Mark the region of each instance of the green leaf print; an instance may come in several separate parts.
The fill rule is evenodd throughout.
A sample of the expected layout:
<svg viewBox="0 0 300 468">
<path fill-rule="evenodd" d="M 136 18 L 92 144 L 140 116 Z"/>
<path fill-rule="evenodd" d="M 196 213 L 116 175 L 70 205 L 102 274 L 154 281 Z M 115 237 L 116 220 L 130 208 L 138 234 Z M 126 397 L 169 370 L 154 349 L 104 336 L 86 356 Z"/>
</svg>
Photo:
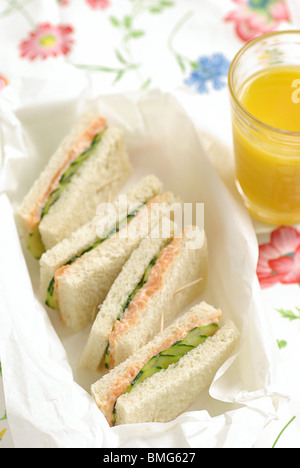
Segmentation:
<svg viewBox="0 0 300 468">
<path fill-rule="evenodd" d="M 300 308 L 296 307 L 295 308 L 297 312 L 298 313 L 293 312 L 292 310 L 286 309 L 276 309 L 281 315 L 282 317 L 287 319 L 291 321 L 298 320 L 300 320 Z"/>
<path fill-rule="evenodd" d="M 296 416 L 294 416 L 286 425 L 279 434 L 274 443 L 272 447 L 273 448 L 275 448 L 279 440 L 283 434 L 284 432 L 288 427 L 296 418 Z"/>
<path fill-rule="evenodd" d="M 287 341 L 283 340 L 277 340 L 277 343 L 280 350 L 286 348 L 288 344 L 287 345 Z"/>
<path fill-rule="evenodd" d="M 147 35 L 147 31 L 141 28 L 141 20 L 145 15 L 159 14 L 163 13 L 175 5 L 175 1 L 165 0 L 127 0 L 129 4 L 129 8 L 126 14 L 122 17 L 118 17 L 114 15 L 110 16 L 109 20 L 112 27 L 118 29 L 121 35 L 118 49 L 116 52 L 116 57 L 121 66 L 117 67 L 109 67 L 101 64 L 80 64 L 74 65 L 79 68 L 91 72 L 101 72 L 110 73 L 115 75 L 112 85 L 118 83 L 128 72 L 136 72 L 138 78 L 140 82 L 140 89 L 144 90 L 148 88 L 152 82 L 151 77 L 142 76 L 142 63 L 136 63 L 132 48 L 132 44 L 142 39 Z"/>
</svg>

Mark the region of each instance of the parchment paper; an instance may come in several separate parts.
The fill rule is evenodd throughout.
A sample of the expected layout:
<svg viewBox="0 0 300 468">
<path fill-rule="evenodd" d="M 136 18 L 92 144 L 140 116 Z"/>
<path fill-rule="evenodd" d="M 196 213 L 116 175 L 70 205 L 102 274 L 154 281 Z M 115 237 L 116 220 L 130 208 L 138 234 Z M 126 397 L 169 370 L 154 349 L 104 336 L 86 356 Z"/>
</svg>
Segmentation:
<svg viewBox="0 0 300 468">
<path fill-rule="evenodd" d="M 3 92 L 0 104 L 1 136 L 0 211 L 0 353 L 8 418 L 15 446 L 29 448 L 112 447 L 251 447 L 269 421 L 276 416 L 276 401 L 285 397 L 285 389 L 279 384 L 275 367 L 278 351 L 271 337 L 269 321 L 263 307 L 256 275 L 257 241 L 249 215 L 241 203 L 235 199 L 216 173 L 204 152 L 198 131 L 180 103 L 185 100 L 184 92 L 164 93 L 156 90 L 135 94 L 101 96 L 101 90 L 83 75 L 68 65 L 48 62 L 33 77 L 24 72 L 21 78 Z M 223 310 L 224 319 L 232 319 L 241 330 L 241 343 L 237 354 L 220 369 L 211 387 L 178 419 L 167 424 L 143 424 L 110 428 L 89 393 L 90 384 L 98 378 L 98 374 L 77 370 L 77 363 L 90 328 L 74 335 L 63 327 L 56 312 L 46 310 L 39 298 L 39 265 L 20 243 L 14 219 L 14 210 L 70 127 L 82 112 L 91 108 L 98 109 L 109 121 L 123 128 L 134 171 L 128 186 L 150 173 L 154 173 L 163 181 L 165 189 L 172 190 L 186 202 L 205 203 L 205 225 L 209 246 L 209 281 L 202 299 Z"/>
</svg>

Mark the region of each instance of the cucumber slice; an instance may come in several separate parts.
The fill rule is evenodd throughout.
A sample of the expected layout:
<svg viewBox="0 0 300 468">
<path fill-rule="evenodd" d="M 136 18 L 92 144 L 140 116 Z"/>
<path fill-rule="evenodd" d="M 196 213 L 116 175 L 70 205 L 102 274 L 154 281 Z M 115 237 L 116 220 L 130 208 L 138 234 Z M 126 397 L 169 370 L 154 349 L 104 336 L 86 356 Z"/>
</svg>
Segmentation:
<svg viewBox="0 0 300 468">
<path fill-rule="evenodd" d="M 113 236 L 116 233 L 127 223 L 129 223 L 132 218 L 134 213 L 134 216 L 145 206 L 147 202 L 142 204 L 132 213 L 129 214 L 122 222 L 118 223 L 116 227 L 111 230 L 106 237 L 100 239 L 94 244 L 69 260 L 64 266 L 70 265 L 85 254 L 95 249 L 106 240 Z M 47 297 L 46 304 L 50 307 L 54 309 L 58 309 L 57 303 L 54 298 L 54 286 L 52 289 L 51 285 L 54 284 L 54 278 L 52 278 L 48 288 L 48 292 Z"/>
<path fill-rule="evenodd" d="M 49 212 L 51 207 L 57 202 L 61 195 L 65 187 L 63 186 L 59 186 L 58 188 L 51 192 L 46 203 L 45 204 L 42 210 L 41 219 L 42 220 L 46 214 L 47 215 Z"/>
<path fill-rule="evenodd" d="M 68 169 L 64 172 L 60 179 L 59 183 L 59 187 L 50 194 L 48 199 L 42 211 L 41 219 L 48 213 L 50 209 L 57 201 L 66 187 L 71 181 L 72 177 L 77 173 L 79 169 L 82 165 L 90 156 L 96 147 L 100 142 L 103 135 L 106 129 L 104 129 L 97 134 L 94 139 L 89 148 L 78 156 L 70 165 Z"/>
<path fill-rule="evenodd" d="M 141 281 L 140 281 L 135 289 L 128 298 L 117 318 L 117 321 L 121 321 L 123 314 L 130 304 L 136 295 L 148 281 L 149 275 L 151 270 L 155 264 L 158 258 L 158 256 L 156 256 L 156 257 L 152 259 L 147 268 Z"/>
<path fill-rule="evenodd" d="M 45 251 L 45 249 L 41 236 L 38 225 L 33 232 L 29 234 L 29 236 L 27 246 L 28 250 L 29 250 L 35 259 L 39 260 Z"/>
<path fill-rule="evenodd" d="M 46 305 L 55 310 L 58 310 L 58 304 L 55 298 L 54 290 L 55 286 L 55 280 L 54 277 L 51 281 L 47 291 Z"/>
<path fill-rule="evenodd" d="M 109 346 L 110 348 L 109 342 L 108 344 L 105 351 L 105 359 L 104 364 L 106 369 L 109 369 L 110 365 L 109 366 L 110 362 L 110 355 Z"/>
<path fill-rule="evenodd" d="M 160 256 L 155 256 L 151 261 L 146 269 L 144 274 L 143 277 L 134 290 L 130 295 L 127 300 L 117 318 L 116 321 L 121 321 L 123 315 L 125 311 L 129 306 L 132 301 L 140 289 L 147 283 L 151 269 L 152 269 L 159 257 Z M 110 344 L 109 342 L 105 352 L 105 368 L 108 369 L 110 368 L 110 361 L 109 352 Z"/>
<path fill-rule="evenodd" d="M 93 141 L 88 149 L 77 157 L 70 165 L 68 169 L 64 173 L 61 178 L 59 182 L 59 186 L 54 190 L 50 194 L 47 200 L 42 209 L 40 221 L 42 220 L 44 216 L 48 214 L 51 208 L 59 199 L 66 187 L 70 182 L 72 178 L 77 172 L 82 165 L 89 157 L 95 148 L 100 142 L 104 132 L 107 129 L 105 128 L 96 135 Z M 28 249 L 36 259 L 40 259 L 45 250 L 40 233 L 38 225 L 33 232 L 29 234 Z"/>
<path fill-rule="evenodd" d="M 92 143 L 88 149 L 82 153 L 70 164 L 69 168 L 65 171 L 60 180 L 60 184 L 65 186 L 66 185 L 70 182 L 71 178 L 75 175 L 81 166 L 90 156 L 93 151 L 100 142 L 102 137 L 105 130 L 106 129 L 104 129 L 96 135 Z"/>
<path fill-rule="evenodd" d="M 218 331 L 219 327 L 216 323 L 212 323 L 202 327 L 197 327 L 188 332 L 184 339 L 176 342 L 172 346 L 153 357 L 146 363 L 129 387 L 126 393 L 131 391 L 134 386 L 144 381 L 156 373 L 163 369 L 167 369 L 170 365 L 178 362 L 187 353 L 206 341 L 208 337 L 213 336 Z"/>
</svg>

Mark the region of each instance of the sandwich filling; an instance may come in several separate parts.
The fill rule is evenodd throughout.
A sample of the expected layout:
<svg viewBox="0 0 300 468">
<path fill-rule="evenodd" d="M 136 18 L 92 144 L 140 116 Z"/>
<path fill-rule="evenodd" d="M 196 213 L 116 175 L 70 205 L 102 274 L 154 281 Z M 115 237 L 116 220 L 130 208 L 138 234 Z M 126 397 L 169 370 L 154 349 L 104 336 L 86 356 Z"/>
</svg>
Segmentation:
<svg viewBox="0 0 300 468">
<path fill-rule="evenodd" d="M 127 216 L 125 219 L 118 223 L 116 225 L 106 236 L 100 239 L 88 248 L 84 250 L 80 253 L 70 259 L 65 265 L 58 269 L 51 281 L 48 288 L 47 293 L 46 303 L 49 307 L 57 310 L 59 307 L 58 301 L 56 300 L 55 293 L 56 286 L 59 279 L 74 262 L 80 258 L 85 254 L 95 249 L 100 245 L 106 240 L 112 237 L 116 234 L 134 217 L 141 211 L 145 204 L 142 204 L 129 214 Z"/>
<path fill-rule="evenodd" d="M 52 206 L 56 203 L 67 186 L 83 164 L 91 155 L 100 142 L 107 127 L 106 122 L 103 118 L 99 117 L 94 119 L 90 125 L 74 144 L 67 153 L 63 162 L 60 168 L 52 178 L 48 186 L 36 201 L 34 206 L 27 220 L 27 224 L 29 235 L 28 244 L 28 248 L 35 258 L 39 259 L 45 251 L 40 232 L 39 227 L 41 221 L 49 212 Z"/>
<path fill-rule="evenodd" d="M 184 356 L 189 352 L 205 342 L 210 337 L 214 335 L 219 329 L 219 323 L 221 316 L 221 312 L 207 321 L 200 320 L 197 321 L 195 317 L 191 317 L 188 323 L 184 325 L 171 336 L 167 338 L 160 346 L 153 348 L 145 358 L 129 366 L 123 375 L 116 379 L 105 399 L 98 401 L 98 406 L 111 426 L 115 425 L 116 421 L 116 404 L 119 397 L 124 394 L 129 392 L 148 378 L 164 369 L 166 370 L 171 364 L 176 365 L 180 360 Z"/>
<path fill-rule="evenodd" d="M 119 338 L 138 321 L 141 315 L 146 308 L 150 300 L 163 286 L 163 279 L 165 274 L 173 263 L 179 252 L 180 246 L 180 238 L 175 238 L 166 246 L 163 249 L 159 255 L 153 258 L 148 266 L 142 279 L 130 296 L 121 310 L 114 325 L 113 329 L 108 338 L 108 343 L 105 354 L 105 366 L 108 370 L 115 366 L 114 353 L 115 355 L 115 347 Z"/>
<path fill-rule="evenodd" d="M 81 258 L 87 253 L 95 249 L 105 241 L 112 237 L 117 235 L 119 231 L 128 225 L 131 220 L 138 217 L 139 213 L 143 211 L 143 208 L 151 208 L 152 204 L 157 203 L 163 203 L 165 199 L 166 194 L 162 194 L 155 197 L 149 201 L 142 203 L 136 207 L 120 221 L 116 225 L 106 236 L 98 240 L 92 245 L 78 254 L 71 258 L 65 265 L 61 267 L 56 271 L 55 276 L 51 280 L 48 287 L 47 292 L 46 303 L 51 309 L 59 310 L 59 305 L 56 292 L 59 279 L 61 278 L 76 261 Z"/>
</svg>

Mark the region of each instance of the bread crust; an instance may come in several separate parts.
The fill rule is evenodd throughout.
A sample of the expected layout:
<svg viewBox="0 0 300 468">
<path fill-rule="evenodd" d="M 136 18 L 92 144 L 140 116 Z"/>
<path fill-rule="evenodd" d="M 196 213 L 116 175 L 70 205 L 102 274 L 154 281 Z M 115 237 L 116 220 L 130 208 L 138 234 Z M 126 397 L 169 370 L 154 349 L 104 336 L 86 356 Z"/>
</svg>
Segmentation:
<svg viewBox="0 0 300 468">
<path fill-rule="evenodd" d="M 144 238 L 148 236 L 151 228 L 146 210 L 144 207 L 137 216 L 130 221 L 130 226 L 135 235 L 122 238 L 121 232 L 113 236 L 91 251 L 78 258 L 58 280 L 56 286 L 56 294 L 62 320 L 72 331 L 79 331 L 94 320 L 98 306 L 102 303 L 113 283 L 131 254 L 139 245 Z M 65 240 L 43 255 L 40 261 L 41 271 L 41 292 L 42 300 L 45 301 L 49 284 L 59 268 L 63 266 L 80 251 L 83 245 L 89 247 L 98 239 L 96 230 L 97 220 L 94 220 L 81 228 L 69 238 Z M 155 176 L 148 176 L 128 192 L 128 204 L 143 203 L 156 196 L 162 187 L 161 183 Z M 165 202 L 164 212 L 168 213 L 169 207 L 178 199 L 170 192 L 166 192 L 160 196 Z M 88 243 L 87 238 L 94 241 Z M 106 219 L 102 220 L 109 226 Z"/>
<path fill-rule="evenodd" d="M 171 365 L 168 369 L 159 372 L 134 387 L 130 393 L 123 394 L 116 400 L 116 424 L 123 424 L 143 422 L 166 422 L 172 420 L 185 410 L 210 384 L 219 368 L 235 351 L 239 337 L 239 332 L 233 322 L 227 321 L 215 335 L 204 343 L 188 353 L 176 364 Z M 190 322 L 204 324 L 220 320 L 222 315 L 221 311 L 202 301 L 187 312 L 173 321 L 171 325 L 157 335 L 153 339 L 124 361 L 101 378 L 91 386 L 91 393 L 100 410 L 105 414 L 107 408 L 107 404 L 114 386 L 127 375 L 130 369 L 139 362 L 145 363 L 154 350 L 160 347 L 168 337 L 172 336 L 185 325 Z"/>
<path fill-rule="evenodd" d="M 135 387 L 130 393 L 122 395 L 118 400 L 116 406 L 116 425 L 146 422 L 168 422 L 174 419 L 187 409 L 202 392 L 210 386 L 216 373 L 225 361 L 231 356 L 235 349 L 239 334 L 233 322 L 228 321 L 213 337 L 209 337 L 204 344 L 200 345 L 181 358 L 178 363 L 172 365 L 167 369 L 159 372 Z"/>
<path fill-rule="evenodd" d="M 130 176 L 132 169 L 127 151 L 125 147 L 123 131 L 112 126 L 106 129 L 99 144 L 88 159 L 84 162 L 65 189 L 58 200 L 40 222 L 39 229 L 45 249 L 48 250 L 61 241 L 69 236 L 77 229 L 92 219 L 95 216 L 98 204 L 109 201 L 110 196 L 114 198 Z M 90 114 L 85 114 L 73 128 L 60 145 L 49 161 L 45 168 L 33 185 L 16 212 L 16 216 L 20 229 L 22 238 L 27 239 L 29 234 L 28 229 L 28 220 L 35 203 L 44 192 L 50 181 L 60 168 L 64 156 L 70 149 L 80 134 L 89 124 L 95 116 Z"/>
<path fill-rule="evenodd" d="M 116 366 L 153 338 L 163 328 L 168 326 L 186 306 L 199 296 L 205 287 L 207 276 L 208 254 L 206 237 L 202 247 L 197 249 L 189 249 L 188 240 L 184 235 L 179 239 L 173 239 L 178 245 L 178 252 L 161 278 L 162 284 L 159 290 L 150 296 L 148 303 L 140 312 L 135 323 L 118 337 L 114 345 L 114 365 Z M 80 360 L 79 365 L 90 370 L 97 370 L 103 358 L 113 326 L 124 304 L 143 276 L 146 268 L 153 257 L 159 253 L 164 243 L 145 239 L 132 254 L 114 283 L 99 311 L 91 330 L 87 343 Z M 183 285 L 192 283 L 200 279 L 202 281 L 176 295 L 175 294 Z"/>
</svg>

